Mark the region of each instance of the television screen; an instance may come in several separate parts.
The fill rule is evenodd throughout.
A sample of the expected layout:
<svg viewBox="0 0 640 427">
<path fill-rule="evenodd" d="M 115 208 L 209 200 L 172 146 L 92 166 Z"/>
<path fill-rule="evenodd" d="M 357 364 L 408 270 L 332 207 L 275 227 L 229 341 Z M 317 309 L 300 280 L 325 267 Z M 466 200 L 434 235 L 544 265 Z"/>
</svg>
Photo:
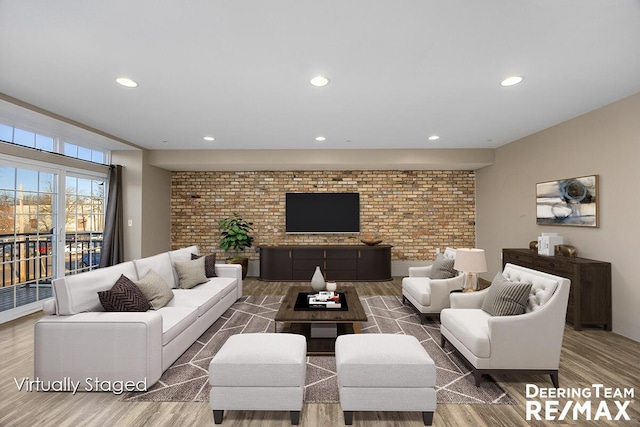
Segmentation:
<svg viewBox="0 0 640 427">
<path fill-rule="evenodd" d="M 360 216 L 359 193 L 286 193 L 286 233 L 352 233 L 359 232 Z"/>
</svg>

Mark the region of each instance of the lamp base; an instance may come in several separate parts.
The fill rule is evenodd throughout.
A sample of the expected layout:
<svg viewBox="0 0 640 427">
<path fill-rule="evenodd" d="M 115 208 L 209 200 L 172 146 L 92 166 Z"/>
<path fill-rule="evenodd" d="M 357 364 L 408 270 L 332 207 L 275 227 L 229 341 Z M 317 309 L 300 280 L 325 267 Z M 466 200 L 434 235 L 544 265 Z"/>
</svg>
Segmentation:
<svg viewBox="0 0 640 427">
<path fill-rule="evenodd" d="M 465 272 L 465 277 L 463 287 L 463 291 L 466 292 L 476 291 L 478 288 L 478 279 L 476 274 L 471 272 L 467 272 L 466 274 Z"/>
</svg>

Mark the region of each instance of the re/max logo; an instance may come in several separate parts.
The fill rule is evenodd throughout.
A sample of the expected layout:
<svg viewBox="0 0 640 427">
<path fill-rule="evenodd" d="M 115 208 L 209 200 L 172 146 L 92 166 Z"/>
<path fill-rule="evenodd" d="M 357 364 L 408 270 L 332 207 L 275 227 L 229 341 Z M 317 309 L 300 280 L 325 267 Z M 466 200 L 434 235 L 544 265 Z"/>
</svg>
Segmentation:
<svg viewBox="0 0 640 427">
<path fill-rule="evenodd" d="M 526 401 L 526 420 L 545 420 L 545 421 L 570 419 L 571 420 L 577 420 L 581 417 L 586 420 L 607 420 L 611 421 L 626 420 L 631 420 L 626 411 L 631 401 L 611 401 L 615 406 L 612 411 L 607 401 L 599 401 L 594 409 L 595 402 L 587 401 L 581 403 L 576 401 L 570 400 L 565 403 L 562 408 L 559 401 L 552 400 L 543 402 L 535 401 Z"/>
</svg>

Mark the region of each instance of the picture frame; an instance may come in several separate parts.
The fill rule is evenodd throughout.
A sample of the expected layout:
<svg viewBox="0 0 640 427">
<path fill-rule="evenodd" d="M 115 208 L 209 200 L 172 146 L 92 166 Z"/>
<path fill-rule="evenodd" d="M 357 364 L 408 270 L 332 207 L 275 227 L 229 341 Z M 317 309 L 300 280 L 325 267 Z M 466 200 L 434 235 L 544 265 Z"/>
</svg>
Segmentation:
<svg viewBox="0 0 640 427">
<path fill-rule="evenodd" d="M 586 176 L 536 183 L 536 224 L 541 225 L 550 225 L 588 227 L 599 227 L 598 208 L 599 190 L 598 186 L 599 176 L 594 174 Z"/>
</svg>

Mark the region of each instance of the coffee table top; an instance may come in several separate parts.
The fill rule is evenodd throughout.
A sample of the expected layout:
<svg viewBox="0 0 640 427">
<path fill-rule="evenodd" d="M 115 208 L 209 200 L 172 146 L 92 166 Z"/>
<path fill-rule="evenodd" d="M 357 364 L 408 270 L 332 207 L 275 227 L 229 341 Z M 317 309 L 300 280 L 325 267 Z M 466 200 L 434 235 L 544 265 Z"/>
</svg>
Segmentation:
<svg viewBox="0 0 640 427">
<path fill-rule="evenodd" d="M 356 290 L 353 286 L 345 285 L 339 287 L 337 292 L 344 293 L 347 304 L 348 310 L 344 311 L 340 310 L 318 309 L 320 310 L 294 310 L 297 297 L 300 292 L 311 292 L 310 286 L 291 286 L 285 295 L 282 303 L 274 319 L 277 322 L 308 323 L 342 323 L 367 322 L 367 317 L 361 304 Z"/>
</svg>

